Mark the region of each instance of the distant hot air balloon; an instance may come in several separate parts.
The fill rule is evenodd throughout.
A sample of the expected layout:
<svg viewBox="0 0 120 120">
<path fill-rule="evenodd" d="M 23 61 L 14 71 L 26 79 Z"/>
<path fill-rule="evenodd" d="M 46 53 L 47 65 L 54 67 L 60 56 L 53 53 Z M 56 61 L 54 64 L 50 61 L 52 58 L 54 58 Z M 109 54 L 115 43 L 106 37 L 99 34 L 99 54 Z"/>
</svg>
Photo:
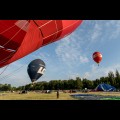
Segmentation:
<svg viewBox="0 0 120 120">
<path fill-rule="evenodd" d="M 0 20 L 0 68 L 5 66 L 25 56 L 46 45 L 61 39 L 62 38 L 72 33 L 82 22 L 82 20 Z"/>
<path fill-rule="evenodd" d="M 43 60 L 39 59 L 34 59 L 36 60 L 31 61 L 28 66 L 27 71 L 30 78 L 33 84 L 35 81 L 36 81 L 43 75 L 46 68 L 46 66 Z"/>
<path fill-rule="evenodd" d="M 100 62 L 101 62 L 102 58 L 102 54 L 99 52 L 94 52 L 92 58 L 93 56 L 93 60 L 98 64 L 98 67 Z"/>
</svg>

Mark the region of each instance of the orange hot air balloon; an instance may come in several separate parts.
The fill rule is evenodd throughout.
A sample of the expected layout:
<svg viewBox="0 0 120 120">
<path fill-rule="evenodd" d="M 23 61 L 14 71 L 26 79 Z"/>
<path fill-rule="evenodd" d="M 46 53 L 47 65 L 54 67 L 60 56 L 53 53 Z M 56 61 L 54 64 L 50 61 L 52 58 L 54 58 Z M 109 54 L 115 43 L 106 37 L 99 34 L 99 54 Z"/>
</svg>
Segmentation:
<svg viewBox="0 0 120 120">
<path fill-rule="evenodd" d="M 99 52 L 94 52 L 93 55 L 93 59 L 98 65 L 99 66 L 100 61 L 101 63 L 102 58 L 102 54 Z"/>
<path fill-rule="evenodd" d="M 5 66 L 25 56 L 46 45 L 61 39 L 62 38 L 68 35 L 74 31 L 82 22 L 82 20 L 0 20 L 0 68 Z"/>
</svg>

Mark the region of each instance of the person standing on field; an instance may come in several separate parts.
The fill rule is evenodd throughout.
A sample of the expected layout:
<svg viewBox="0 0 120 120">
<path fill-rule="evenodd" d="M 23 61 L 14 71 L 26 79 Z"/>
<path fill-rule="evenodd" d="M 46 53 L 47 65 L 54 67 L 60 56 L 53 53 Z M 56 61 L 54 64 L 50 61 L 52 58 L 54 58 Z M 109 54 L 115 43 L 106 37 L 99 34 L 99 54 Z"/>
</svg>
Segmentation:
<svg viewBox="0 0 120 120">
<path fill-rule="evenodd" d="M 59 90 L 57 90 L 57 100 L 59 97 Z"/>
</svg>

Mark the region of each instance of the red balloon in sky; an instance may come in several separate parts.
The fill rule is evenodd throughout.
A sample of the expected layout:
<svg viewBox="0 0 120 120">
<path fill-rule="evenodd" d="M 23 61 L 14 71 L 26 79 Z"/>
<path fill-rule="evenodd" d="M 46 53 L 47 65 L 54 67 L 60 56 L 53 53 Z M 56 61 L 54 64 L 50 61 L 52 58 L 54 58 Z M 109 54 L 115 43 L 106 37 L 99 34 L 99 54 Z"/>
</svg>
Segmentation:
<svg viewBox="0 0 120 120">
<path fill-rule="evenodd" d="M 82 20 L 0 20 L 0 68 L 5 66 L 25 56 L 46 45 L 61 39 L 62 38 L 68 35 L 74 31 L 82 22 Z"/>
<path fill-rule="evenodd" d="M 102 58 L 102 54 L 99 52 L 94 52 L 93 55 L 93 59 L 99 66 L 100 61 L 101 63 Z"/>
</svg>

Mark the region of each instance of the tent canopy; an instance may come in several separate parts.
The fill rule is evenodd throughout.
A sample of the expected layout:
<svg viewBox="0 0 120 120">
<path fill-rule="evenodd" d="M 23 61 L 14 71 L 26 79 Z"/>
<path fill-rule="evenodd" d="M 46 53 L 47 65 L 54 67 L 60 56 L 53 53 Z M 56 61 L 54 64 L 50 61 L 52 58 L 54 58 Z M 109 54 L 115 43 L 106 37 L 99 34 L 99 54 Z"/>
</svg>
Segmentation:
<svg viewBox="0 0 120 120">
<path fill-rule="evenodd" d="M 116 89 L 116 88 L 108 84 L 102 83 L 103 84 L 99 84 L 95 89 L 97 91 L 115 91 Z"/>
</svg>

